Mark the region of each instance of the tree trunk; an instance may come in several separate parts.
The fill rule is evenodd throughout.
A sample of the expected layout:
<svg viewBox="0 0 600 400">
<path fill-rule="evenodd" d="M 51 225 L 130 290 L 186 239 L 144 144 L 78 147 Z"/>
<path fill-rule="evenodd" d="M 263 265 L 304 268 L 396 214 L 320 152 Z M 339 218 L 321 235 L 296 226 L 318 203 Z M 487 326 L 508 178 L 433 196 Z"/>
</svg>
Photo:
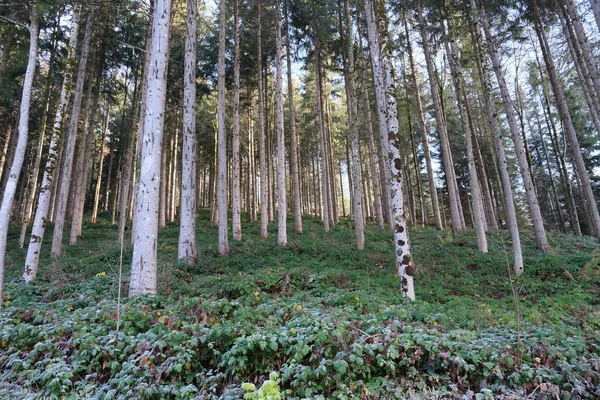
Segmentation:
<svg viewBox="0 0 600 400">
<path fill-rule="evenodd" d="M 56 212 L 51 254 L 52 258 L 58 258 L 62 252 L 62 243 L 65 219 L 70 191 L 70 187 L 75 147 L 77 137 L 80 111 L 89 50 L 93 24 L 93 17 L 96 6 L 92 6 L 88 11 L 85 28 L 85 32 L 82 44 L 78 67 L 77 78 L 73 98 L 73 102 L 70 114 L 70 119 L 69 126 L 65 140 L 66 144 L 63 157 L 63 162 L 61 172 L 61 181 L 58 194 L 58 200 Z"/>
<path fill-rule="evenodd" d="M 586 168 L 577 136 L 568 108 L 565 96 L 555 67 L 554 62 L 544 31 L 536 0 L 533 0 L 532 4 L 535 23 L 535 29 L 539 39 L 543 55 L 561 118 L 565 127 L 566 135 L 570 150 L 575 163 L 577 174 L 581 182 L 586 210 L 590 218 L 592 230 L 595 236 L 600 240 L 600 215 L 598 211 L 596 200 L 593 193 L 589 176 Z"/>
<path fill-rule="evenodd" d="M 361 173 L 360 153 L 357 124 L 357 113 L 356 94 L 354 78 L 355 69 L 354 54 L 354 47 L 351 27 L 352 23 L 348 0 L 344 0 L 344 12 L 345 16 L 340 15 L 340 20 L 344 20 L 341 27 L 346 43 L 345 56 L 343 56 L 348 120 L 350 152 L 350 170 L 352 178 L 352 201 L 354 220 L 354 227 L 358 249 L 363 250 L 365 245 L 363 207 L 361 184 L 362 180 Z"/>
<path fill-rule="evenodd" d="M 232 225 L 233 239 L 238 241 L 242 240 L 241 213 L 240 152 L 240 119 L 239 114 L 240 92 L 240 45 L 238 7 L 238 0 L 234 0 L 233 10 L 234 14 L 234 61 L 233 104 L 232 165 Z"/>
<path fill-rule="evenodd" d="M 60 143 L 62 134 L 63 122 L 67 106 L 72 90 L 72 84 L 75 61 L 75 53 L 77 42 L 77 35 L 79 23 L 79 15 L 80 11 L 78 7 L 74 12 L 70 35 L 65 71 L 61 91 L 59 104 L 56 112 L 52 136 L 39 194 L 31 235 L 26 258 L 23 277 L 27 284 L 34 279 L 37 273 L 41 248 L 47 220 L 52 200 L 52 191 L 59 162 L 59 156 L 61 149 Z"/>
<path fill-rule="evenodd" d="M 218 213 L 218 250 L 221 255 L 225 256 L 229 256 L 228 238 L 227 199 L 228 194 L 227 183 L 227 148 L 225 109 L 225 69 L 226 33 L 226 0 L 220 0 L 219 7 L 220 18 L 219 19 L 219 46 L 218 69 L 218 123 L 217 156 L 217 191 Z"/>
<path fill-rule="evenodd" d="M 400 277 L 402 295 L 411 299 L 415 299 L 413 276 L 415 270 L 415 266 L 411 250 L 405 218 L 403 195 L 402 191 L 403 177 L 402 162 L 400 152 L 401 142 L 398 130 L 397 105 L 395 94 L 395 82 L 391 54 L 391 47 L 387 34 L 387 23 L 384 4 L 380 1 L 376 16 L 372 15 L 373 9 L 371 0 L 365 0 L 365 11 L 367 15 L 371 14 L 371 17 L 367 18 L 368 24 L 367 28 L 371 31 L 379 27 L 379 37 L 381 41 L 381 62 L 385 75 L 385 112 L 388 132 L 387 141 L 390 150 L 389 154 L 391 174 L 391 200 L 394 223 L 394 236 L 396 263 Z M 378 25 L 373 24 L 377 19 Z"/>
<path fill-rule="evenodd" d="M 423 109 L 420 91 L 420 87 L 417 80 L 415 63 L 414 60 L 406 16 L 404 16 L 404 21 L 407 44 L 408 55 L 415 98 L 417 104 L 418 120 L 418 124 L 421 135 L 421 140 L 423 148 L 423 153 L 425 158 L 428 178 L 429 187 L 436 230 L 442 230 L 443 228 L 440 212 L 436 186 L 435 181 L 435 176 L 429 147 L 429 143 L 427 130 L 427 126 L 425 122 Z"/>
<path fill-rule="evenodd" d="M 463 222 L 462 211 L 459 194 L 457 188 L 453 162 L 450 147 L 445 119 L 443 113 L 439 91 L 437 76 L 435 72 L 424 20 L 422 15 L 421 0 L 417 2 L 421 38 L 430 82 L 432 99 L 434 104 L 437 127 L 440 137 L 440 144 L 449 198 L 452 229 L 455 233 L 463 231 L 465 227 Z"/>
<path fill-rule="evenodd" d="M 287 245 L 287 220 L 286 175 L 285 152 L 284 123 L 283 74 L 283 59 L 281 29 L 281 14 L 279 0 L 275 2 L 276 23 L 275 25 L 276 35 L 276 99 L 275 112 L 276 116 L 277 162 L 277 169 L 278 227 L 278 235 L 277 244 L 282 245 Z"/>
<path fill-rule="evenodd" d="M 195 186 L 197 182 L 196 175 L 196 75 L 197 53 L 197 0 L 187 0 L 185 51 L 184 82 L 183 128 L 182 170 L 181 185 L 181 206 L 180 231 L 178 245 L 178 260 L 188 263 L 193 263 L 196 259 L 196 242 L 195 227 L 196 205 L 196 193 Z"/>
<path fill-rule="evenodd" d="M 513 268 L 514 272 L 518 277 L 523 271 L 523 260 L 515 207 L 507 161 L 500 128 L 493 100 L 491 96 L 491 86 L 482 64 L 484 58 L 482 53 L 478 22 L 479 22 L 475 0 L 471 0 L 473 24 L 471 27 L 471 35 L 475 50 L 475 57 L 477 68 L 477 72 L 482 88 L 482 92 L 485 102 L 485 107 L 491 128 L 499 164 L 499 169 L 504 197 L 509 228 L 511 233 L 514 263 Z"/>
<path fill-rule="evenodd" d="M 97 222 L 97 217 L 99 204 L 100 192 L 102 182 L 103 168 L 105 153 L 106 139 L 110 114 L 110 107 L 107 100 L 105 106 L 106 108 L 104 121 L 101 138 L 99 146 L 99 156 L 97 178 L 95 187 L 95 191 L 93 205 L 93 209 L 91 219 L 92 224 Z"/>
<path fill-rule="evenodd" d="M 491 35 L 489 24 L 483 7 L 481 7 L 479 12 L 482 25 L 486 36 L 487 48 L 498 83 L 506 116 L 511 134 L 520 171 L 522 176 L 530 211 L 531 220 L 535 236 L 538 249 L 545 252 L 550 250 L 537 197 L 529 169 L 525 151 L 519 132 L 517 121 L 515 115 L 515 107 L 508 90 L 504 75 L 500 61 L 497 42 Z"/>
<path fill-rule="evenodd" d="M 261 238 L 268 238 L 268 221 L 269 217 L 268 212 L 268 183 L 266 159 L 265 120 L 264 89 L 263 91 L 263 75 L 262 36 L 261 13 L 261 1 L 258 0 L 257 7 L 258 41 L 257 47 L 258 55 L 257 59 L 259 64 L 258 69 L 258 97 L 259 141 L 259 158 L 260 180 L 260 202 L 261 224 Z"/>
<path fill-rule="evenodd" d="M 289 0 L 284 0 L 286 9 L 284 20 L 286 36 L 286 49 L 287 71 L 288 99 L 289 104 L 290 124 L 289 132 L 290 140 L 290 152 L 289 156 L 290 160 L 291 174 L 292 203 L 295 220 L 295 233 L 302 233 L 303 229 L 302 222 L 302 207 L 300 185 L 300 179 L 297 144 L 296 129 L 296 119 L 293 82 L 292 78 L 291 53 L 290 35 L 288 19 L 288 4 Z"/>
<path fill-rule="evenodd" d="M 137 189 L 136 209 L 134 213 L 134 220 L 136 225 L 135 236 L 133 240 L 133 251 L 129 295 L 134 296 L 145 294 L 155 295 L 157 290 L 156 282 L 157 274 L 157 263 L 156 256 L 157 248 L 160 171 L 164 124 L 164 115 L 166 99 L 166 78 L 168 62 L 169 36 L 171 18 L 171 0 L 155 0 L 152 21 L 152 42 L 149 67 L 147 78 L 147 97 L 144 115 L 144 130 L 141 134 L 141 161 L 139 178 Z"/>
<path fill-rule="evenodd" d="M 322 196 L 322 212 L 325 232 L 328 232 L 330 228 L 330 217 L 329 186 L 327 154 L 327 150 L 325 136 L 325 124 L 323 112 L 322 78 L 321 73 L 321 63 L 318 42 L 316 42 L 315 47 L 317 52 L 315 65 L 316 75 L 316 93 L 318 124 L 320 142 L 321 174 Z"/>
<path fill-rule="evenodd" d="M 29 131 L 29 114 L 31 101 L 32 89 L 36 66 L 39 41 L 39 33 L 40 29 L 36 5 L 31 3 L 29 12 L 30 18 L 30 23 L 28 27 L 29 33 L 29 51 L 26 71 L 24 79 L 20 107 L 20 115 L 19 119 L 17 144 L 13 161 L 9 173 L 2 200 L 0 207 L 0 309 L 2 308 L 3 300 L 3 287 L 5 267 L 5 261 L 8 231 L 11 213 L 18 181 L 25 156 Z"/>
<path fill-rule="evenodd" d="M 600 32 L 600 0 L 590 0 L 590 1 L 591 6 L 598 29 Z"/>
</svg>

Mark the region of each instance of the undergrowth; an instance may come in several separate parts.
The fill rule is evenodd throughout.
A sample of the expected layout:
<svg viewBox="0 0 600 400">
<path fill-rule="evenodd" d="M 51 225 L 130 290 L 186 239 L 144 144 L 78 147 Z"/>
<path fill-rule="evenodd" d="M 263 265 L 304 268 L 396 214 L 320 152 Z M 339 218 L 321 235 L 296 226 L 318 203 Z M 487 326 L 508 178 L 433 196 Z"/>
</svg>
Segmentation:
<svg viewBox="0 0 600 400">
<path fill-rule="evenodd" d="M 118 260 L 117 229 L 106 220 L 85 226 L 79 244 L 65 248 L 67 254 L 55 262 L 43 253 L 38 280 L 26 286 L 20 277 L 26 250 L 16 248 L 17 229 L 10 230 L 6 299 L 0 315 L 0 398 L 200 399 L 244 397 L 243 383 L 259 386 L 275 375 L 283 398 L 413 398 L 417 399 L 464 398 L 590 398 L 600 397 L 600 312 L 600 252 L 594 239 L 551 234 L 551 253 L 537 252 L 531 233 L 523 232 L 525 271 L 518 279 L 508 274 L 506 260 L 511 238 L 507 232 L 489 233 L 489 254 L 479 253 L 473 231 L 459 234 L 418 227 L 410 229 L 414 256 L 419 266 L 415 303 L 401 299 L 394 263 L 391 235 L 368 225 L 366 234 L 367 246 L 363 252 L 355 251 L 353 225 L 344 219 L 326 235 L 319 220 L 304 219 L 304 234 L 289 234 L 289 246 L 275 246 L 276 225 L 270 224 L 271 238 L 262 240 L 258 223 L 244 223 L 244 241 L 230 241 L 230 258 L 220 257 L 217 252 L 217 233 L 204 210 L 198 220 L 199 259 L 195 265 L 176 263 L 178 224 L 170 224 L 159 234 L 159 296 L 124 299 L 118 334 L 116 309 Z M 517 347 L 517 327 L 512 286 L 520 299 L 520 343 Z M 126 249 L 124 277 L 128 277 L 131 249 Z M 246 394 L 259 398 L 260 391 Z"/>
</svg>

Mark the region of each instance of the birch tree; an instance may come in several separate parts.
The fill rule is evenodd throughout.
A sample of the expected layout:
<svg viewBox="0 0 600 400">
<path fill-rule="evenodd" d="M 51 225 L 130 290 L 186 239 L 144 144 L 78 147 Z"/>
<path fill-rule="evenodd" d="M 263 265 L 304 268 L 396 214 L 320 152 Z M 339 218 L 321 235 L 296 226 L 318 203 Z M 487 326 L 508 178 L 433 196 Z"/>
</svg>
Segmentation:
<svg viewBox="0 0 600 400">
<path fill-rule="evenodd" d="M 180 229 L 178 247 L 178 259 L 188 263 L 194 262 L 196 258 L 196 237 L 195 233 L 196 199 L 196 193 L 195 186 L 197 182 L 196 175 L 196 95 L 197 43 L 197 0 L 187 0 L 186 32 L 185 43 L 184 86 L 183 115 L 183 138 L 182 161 L 181 194 L 181 208 Z"/>
<path fill-rule="evenodd" d="M 241 213 L 241 187 L 240 164 L 240 114 L 239 110 L 240 104 L 240 48 L 239 7 L 238 0 L 234 0 L 234 67 L 233 98 L 232 155 L 232 228 L 234 240 L 242 240 Z"/>
<path fill-rule="evenodd" d="M 40 27 L 38 17 L 38 12 L 36 4 L 32 2 L 28 2 L 29 15 L 30 21 L 28 26 L 29 36 L 29 50 L 27 64 L 21 97 L 17 144 L 12 164 L 2 198 L 2 202 L 0 206 L 0 308 L 2 307 L 3 301 L 3 288 L 7 239 L 9 224 L 18 181 L 24 160 L 29 132 L 29 114 L 34 76 L 36 70 Z"/>
<path fill-rule="evenodd" d="M 136 224 L 132 261 L 129 295 L 134 296 L 144 294 L 156 294 L 157 263 L 156 259 L 158 228 L 159 190 L 160 184 L 160 171 L 166 95 L 166 78 L 168 62 L 169 38 L 169 32 L 171 20 L 171 0 L 155 0 L 152 21 L 152 42 L 147 80 L 147 89 L 146 106 L 144 112 L 144 129 L 141 133 L 141 147 L 140 172 L 138 182 L 136 208 L 134 212 L 134 220 Z"/>
<path fill-rule="evenodd" d="M 262 44 L 261 2 L 261 1 L 257 0 L 257 27 L 258 25 L 257 36 L 258 82 L 258 92 L 259 148 L 260 189 L 260 201 L 261 223 L 261 238 L 268 238 L 268 221 L 269 217 L 268 212 L 268 178 L 268 174 L 266 162 L 265 118 L 264 93 L 263 85 Z"/>
<path fill-rule="evenodd" d="M 283 53 L 282 48 L 283 44 L 281 30 L 282 32 L 280 1 L 276 0 L 275 6 L 276 22 L 275 28 L 276 32 L 276 99 L 275 112 L 276 116 L 277 164 L 278 218 L 278 235 L 277 244 L 282 245 L 287 244 L 287 212 L 286 179 L 285 147 L 284 126 L 283 82 Z"/>
</svg>

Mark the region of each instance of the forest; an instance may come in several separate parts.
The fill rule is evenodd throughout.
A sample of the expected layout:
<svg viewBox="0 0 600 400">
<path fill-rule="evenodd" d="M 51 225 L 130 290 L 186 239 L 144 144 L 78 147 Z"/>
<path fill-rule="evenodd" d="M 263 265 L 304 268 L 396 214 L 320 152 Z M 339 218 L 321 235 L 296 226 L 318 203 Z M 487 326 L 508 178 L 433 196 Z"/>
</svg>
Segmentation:
<svg viewBox="0 0 600 400">
<path fill-rule="evenodd" d="M 550 399 L 600 399 L 600 25 L 600 0 L 0 0 L 0 398 L 31 399 Z"/>
</svg>

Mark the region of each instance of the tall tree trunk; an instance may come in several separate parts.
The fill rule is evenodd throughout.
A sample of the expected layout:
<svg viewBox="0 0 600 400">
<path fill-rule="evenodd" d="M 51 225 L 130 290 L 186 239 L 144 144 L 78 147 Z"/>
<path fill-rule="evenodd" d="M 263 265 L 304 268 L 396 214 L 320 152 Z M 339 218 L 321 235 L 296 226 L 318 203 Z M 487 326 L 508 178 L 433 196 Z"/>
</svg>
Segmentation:
<svg viewBox="0 0 600 400">
<path fill-rule="evenodd" d="M 3 288 L 7 239 L 10 217 L 18 181 L 25 156 L 29 131 L 29 113 L 31 101 L 32 89 L 36 66 L 39 40 L 39 33 L 40 29 L 36 4 L 32 3 L 29 10 L 30 22 L 28 27 L 29 33 L 29 51 L 26 71 L 24 79 L 20 107 L 20 112 L 17 145 L 14 158 L 10 169 L 7 184 L 6 184 L 0 207 L 0 308 L 2 307 L 3 301 Z"/>
<path fill-rule="evenodd" d="M 281 13 L 279 0 L 275 2 L 276 23 L 275 27 L 276 33 L 276 101 L 275 112 L 276 116 L 277 162 L 278 225 L 278 235 L 277 244 L 282 245 L 287 245 L 287 219 L 286 176 L 285 151 L 284 124 L 283 74 L 283 59 L 281 30 L 282 26 L 281 21 Z"/>
<path fill-rule="evenodd" d="M 296 130 L 296 117 L 294 95 L 294 90 L 292 77 L 290 33 L 288 19 L 288 4 L 289 0 L 284 0 L 286 9 L 284 21 L 286 36 L 287 79 L 290 122 L 289 134 L 290 138 L 290 155 L 289 153 L 291 173 L 292 203 L 295 220 L 295 233 L 302 233 L 303 229 L 302 222 L 302 208 L 300 184 L 300 179 Z"/>
<path fill-rule="evenodd" d="M 413 276 L 416 268 L 412 256 L 405 217 L 402 188 L 403 182 L 403 173 L 401 156 L 400 152 L 401 142 L 398 130 L 397 105 L 395 94 L 395 75 L 392 63 L 391 48 L 387 34 L 387 23 L 384 4 L 380 1 L 378 9 L 373 10 L 372 0 L 365 0 L 365 12 L 369 14 L 376 10 L 375 15 L 367 19 L 368 23 L 367 30 L 375 30 L 379 25 L 379 38 L 381 42 L 381 62 L 385 75 L 385 112 L 388 132 L 387 137 L 389 145 L 389 153 L 391 176 L 391 199 L 394 222 L 394 237 L 396 260 L 396 264 L 400 278 L 402 295 L 411 299 L 415 299 Z M 378 20 L 378 25 L 373 24 L 374 20 Z"/>
<path fill-rule="evenodd" d="M 234 0 L 233 11 L 234 9 L 234 57 L 233 112 L 232 159 L 232 223 L 233 239 L 238 241 L 242 239 L 241 214 L 240 151 L 240 119 L 239 114 L 240 92 L 240 45 L 238 9 L 238 0 Z"/>
<path fill-rule="evenodd" d="M 445 45 L 454 86 L 457 105 L 466 142 L 466 148 L 471 196 L 473 212 L 473 221 L 478 243 L 478 249 L 484 253 L 488 252 L 486 233 L 484 209 L 483 205 L 482 192 L 475 162 L 472 139 L 472 131 L 465 107 L 468 101 L 461 73 L 459 70 L 459 61 L 457 51 L 453 42 L 449 43 L 451 41 L 446 34 L 444 26 L 443 40 Z M 447 18 L 448 28 L 448 35 L 452 35 L 453 28 L 451 20 Z"/>
<path fill-rule="evenodd" d="M 346 42 L 345 52 L 343 52 L 344 74 L 346 86 L 346 97 L 349 133 L 350 155 L 350 171 L 352 178 L 352 203 L 354 219 L 354 227 L 358 249 L 363 250 L 365 245 L 364 228 L 363 205 L 361 186 L 362 179 L 361 174 L 360 152 L 358 136 L 357 121 L 357 115 L 356 92 L 354 78 L 355 69 L 354 54 L 354 46 L 351 27 L 352 23 L 348 2 L 348 0 L 344 0 L 344 16 L 340 15 L 341 31 Z"/>
<path fill-rule="evenodd" d="M 260 201 L 261 223 L 261 238 L 267 238 L 268 236 L 268 196 L 268 174 L 266 162 L 267 155 L 266 152 L 265 125 L 265 112 L 263 82 L 263 67 L 262 44 L 261 6 L 261 1 L 258 0 L 257 7 L 258 42 L 257 46 L 258 56 L 258 95 L 258 108 L 259 130 L 259 158 L 260 180 Z"/>
<path fill-rule="evenodd" d="M 488 21 L 483 7 L 479 7 L 480 19 L 485 33 L 488 53 L 498 82 L 504 108 L 515 149 L 516 156 L 523 181 L 530 212 L 531 220 L 535 236 L 538 249 L 545 252 L 550 250 L 537 197 L 531 176 L 529 170 L 525 149 L 520 136 L 517 121 L 515 115 L 515 107 L 508 90 L 501 64 L 499 56 L 498 45 L 495 38 L 492 37 Z"/>
<path fill-rule="evenodd" d="M 147 96 L 144 117 L 144 129 L 141 140 L 141 164 L 137 192 L 136 209 L 134 213 L 134 219 L 136 226 L 133 250 L 129 295 L 134 296 L 145 294 L 156 294 L 157 263 L 156 256 L 157 249 L 160 173 L 158 169 L 161 163 L 162 143 L 164 124 L 164 115 L 166 99 L 166 78 L 168 62 L 169 34 L 171 19 L 171 0 L 155 0 L 152 21 L 152 42 L 149 67 L 147 78 Z"/>
<path fill-rule="evenodd" d="M 443 113 L 439 91 L 438 81 L 433 62 L 424 20 L 422 13 L 421 1 L 418 0 L 417 4 L 420 32 L 422 40 L 422 44 L 426 61 L 431 90 L 431 94 L 434 104 L 437 127 L 440 137 L 440 145 L 442 152 L 443 162 L 449 198 L 452 227 L 453 232 L 462 232 L 465 228 L 463 221 L 461 204 L 456 182 L 454 168 L 445 119 Z"/>
<path fill-rule="evenodd" d="M 181 185 L 181 206 L 180 231 L 178 245 L 178 260 L 188 263 L 193 263 L 196 259 L 196 236 L 195 232 L 196 200 L 196 193 L 195 186 L 197 182 L 196 175 L 196 159 L 197 155 L 196 144 L 196 75 L 197 53 L 197 0 L 187 0 L 185 51 L 184 82 L 183 128 L 182 170 Z"/>
<path fill-rule="evenodd" d="M 221 255 L 225 256 L 229 256 L 228 238 L 227 199 L 227 151 L 225 108 L 225 69 L 226 33 L 226 0 L 220 0 L 219 7 L 219 45 L 218 68 L 218 121 L 217 166 L 217 190 L 218 212 L 218 250 Z"/>
<path fill-rule="evenodd" d="M 513 253 L 513 270 L 517 276 L 523 273 L 523 262 L 521 244 L 511 183 L 505 151 L 500 128 L 495 109 L 494 101 L 491 96 L 491 86 L 486 72 L 483 67 L 483 63 L 484 59 L 479 30 L 479 20 L 475 0 L 471 0 L 471 18 L 468 19 L 473 22 L 470 28 L 472 40 L 475 51 L 475 57 L 477 68 L 477 73 L 482 88 L 482 92 L 485 102 L 485 107 L 491 128 L 498 159 L 499 169 L 504 197 L 508 224 L 511 234 Z"/>
<path fill-rule="evenodd" d="M 388 155 L 389 154 L 387 134 L 388 130 L 387 125 L 387 117 L 385 113 L 385 93 L 384 89 L 385 85 L 383 68 L 381 64 L 380 42 L 377 29 L 370 29 L 369 26 L 377 26 L 375 19 L 375 15 L 371 12 L 365 11 L 367 26 L 367 34 L 373 77 L 373 83 L 375 90 L 375 95 L 377 106 L 377 111 L 379 135 L 379 151 L 378 151 L 380 171 L 382 180 L 382 207 L 384 215 L 389 227 L 393 232 L 394 226 L 390 202 L 391 197 L 390 184 L 390 175 Z"/>
<path fill-rule="evenodd" d="M 436 230 L 442 230 L 443 228 L 440 212 L 432 160 L 429 147 L 429 143 L 427 131 L 427 126 L 425 122 L 423 109 L 420 91 L 420 87 L 417 80 L 416 70 L 409 33 L 407 19 L 405 14 L 404 19 L 408 55 L 415 98 L 417 106 L 418 118 L 418 124 L 421 135 L 421 140 L 423 148 L 423 154 L 425 158 L 428 178 L 429 187 Z"/>
<path fill-rule="evenodd" d="M 34 279 L 37 273 L 41 248 L 52 199 L 52 191 L 55 180 L 58 177 L 56 173 L 59 165 L 59 156 L 61 149 L 60 143 L 62 134 L 63 125 L 63 121 L 68 103 L 72 90 L 72 85 L 75 61 L 75 54 L 80 11 L 78 7 L 74 12 L 69 41 L 65 70 L 60 97 L 60 102 L 56 111 L 52 136 L 39 194 L 31 235 L 26 258 L 23 277 L 27 284 Z"/>
<path fill-rule="evenodd" d="M 58 198 L 52 244 L 51 255 L 54 258 L 58 258 L 62 252 L 62 243 L 67 204 L 69 197 L 74 154 L 79 122 L 79 117 L 81 105 L 89 51 L 93 25 L 93 18 L 95 6 L 88 8 L 88 14 L 86 20 L 85 30 L 78 67 L 77 78 L 73 98 L 73 102 L 70 114 L 70 119 L 69 126 L 65 140 L 66 144 L 63 157 L 63 162 L 61 172 L 61 181 L 58 194 Z"/>
<path fill-rule="evenodd" d="M 594 17 L 599 31 L 600 31 L 600 0 L 590 0 L 590 2 Z"/>
<path fill-rule="evenodd" d="M 563 90 L 555 67 L 553 58 L 544 32 L 537 1 L 533 0 L 532 2 L 536 33 L 540 42 L 543 55 L 561 118 L 565 127 L 566 135 L 570 151 L 573 157 L 575 163 L 577 174 L 582 185 L 583 195 L 587 212 L 590 217 L 590 222 L 594 235 L 600 240 L 600 216 L 595 198 L 592 189 L 590 180 L 581 151 L 579 143 Z"/>
<path fill-rule="evenodd" d="M 330 199 L 328 171 L 327 150 L 325 135 L 325 124 L 323 112 L 322 78 L 321 71 L 321 61 L 319 52 L 320 50 L 317 40 L 315 47 L 317 52 L 315 64 L 316 76 L 316 93 L 318 126 L 320 142 L 321 174 L 322 198 L 322 213 L 325 232 L 328 232 L 330 228 L 330 209 L 331 205 L 329 199 Z"/>
</svg>

